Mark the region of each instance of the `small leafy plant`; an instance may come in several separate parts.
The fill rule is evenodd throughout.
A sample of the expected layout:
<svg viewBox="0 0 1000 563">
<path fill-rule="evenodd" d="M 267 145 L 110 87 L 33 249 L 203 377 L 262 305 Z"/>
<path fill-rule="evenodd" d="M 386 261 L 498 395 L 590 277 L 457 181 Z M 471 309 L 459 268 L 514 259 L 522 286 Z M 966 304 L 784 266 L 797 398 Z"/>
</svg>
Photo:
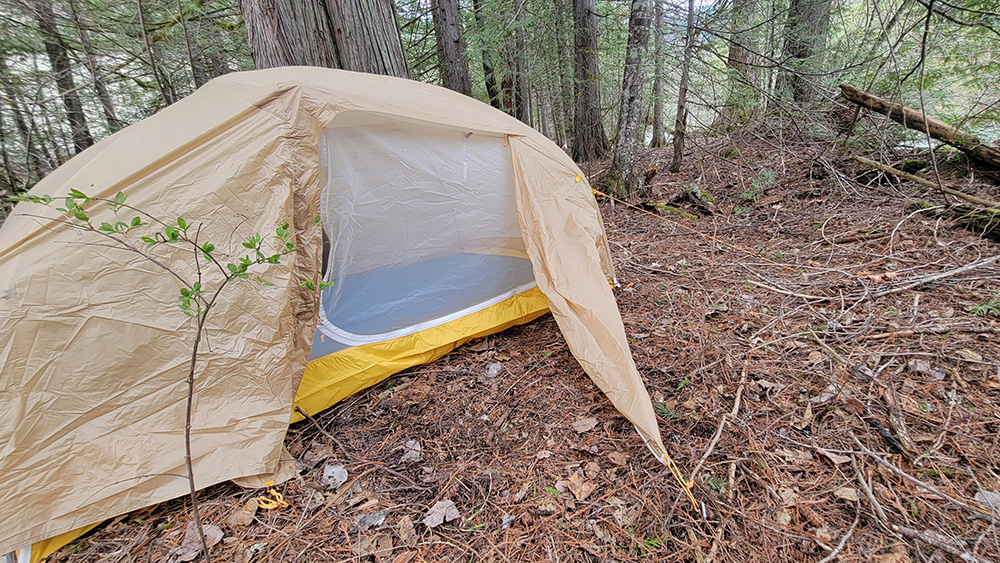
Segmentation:
<svg viewBox="0 0 1000 563">
<path fill-rule="evenodd" d="M 184 432 L 185 462 L 194 519 L 201 541 L 206 561 L 210 563 L 210 556 L 199 512 L 192 464 L 191 427 L 196 369 L 205 326 L 210 315 L 224 289 L 234 282 L 249 281 L 265 286 L 275 285 L 252 273 L 256 267 L 280 264 L 283 257 L 297 250 L 293 233 L 286 222 L 276 228 L 273 237 L 266 238 L 257 232 L 242 242 L 243 255 L 222 253 L 212 241 L 202 241 L 202 224 L 192 224 L 182 217 L 170 220 L 162 219 L 128 204 L 125 193 L 120 192 L 113 198 L 91 197 L 73 188 L 68 196 L 57 199 L 47 195 L 16 194 L 11 201 L 26 201 L 55 208 L 62 216 L 54 221 L 82 234 L 96 237 L 99 242 L 87 243 L 119 249 L 143 257 L 180 283 L 178 305 L 183 314 L 195 321 L 195 334 L 192 344 L 187 381 L 187 397 Z M 159 247 L 177 247 L 189 250 L 190 262 L 175 263 L 176 256 L 157 252 Z M 105 204 L 115 219 L 98 223 L 92 218 L 94 205 Z M 300 285 L 314 291 L 317 286 L 311 279 Z M 333 284 L 325 281 L 318 284 L 320 290 Z M 210 270 L 216 270 L 220 276 L 207 276 Z M 320 223 L 317 215 L 312 224 Z"/>
</svg>

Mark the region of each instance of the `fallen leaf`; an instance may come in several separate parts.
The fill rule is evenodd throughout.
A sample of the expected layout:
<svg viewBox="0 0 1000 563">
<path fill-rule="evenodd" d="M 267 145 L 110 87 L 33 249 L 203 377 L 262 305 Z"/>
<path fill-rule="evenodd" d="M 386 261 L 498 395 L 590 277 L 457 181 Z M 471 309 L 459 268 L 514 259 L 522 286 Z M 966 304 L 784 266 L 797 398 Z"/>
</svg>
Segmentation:
<svg viewBox="0 0 1000 563">
<path fill-rule="evenodd" d="M 836 397 L 841 390 L 836 386 L 830 383 L 819 396 L 810 398 L 808 402 L 812 404 L 822 404 L 827 402 Z"/>
<path fill-rule="evenodd" d="M 818 452 L 827 457 L 830 461 L 836 465 L 838 465 L 849 462 L 851 459 L 850 457 L 841 455 L 825 450 L 821 448 L 817 448 Z"/>
<path fill-rule="evenodd" d="M 535 458 L 538 460 L 542 460 L 550 457 L 554 454 L 550 451 L 546 450 L 542 450 L 535 454 Z"/>
<path fill-rule="evenodd" d="M 968 361 L 977 362 L 982 362 L 983 360 L 982 356 L 976 352 L 972 350 L 968 349 L 962 349 L 957 352 L 958 356 Z"/>
<path fill-rule="evenodd" d="M 392 561 L 392 563 L 409 563 L 416 555 L 416 551 L 411 550 L 399 553 Z"/>
<path fill-rule="evenodd" d="M 809 426 L 813 418 L 813 414 L 811 404 L 807 402 L 802 418 L 792 423 L 796 429 L 802 430 Z"/>
<path fill-rule="evenodd" d="M 624 501 L 616 497 L 612 497 L 608 499 L 608 503 L 615 507 L 612 514 L 615 521 L 621 528 L 626 528 L 632 524 L 637 517 L 639 512 L 639 507 L 636 505 L 629 505 Z"/>
<path fill-rule="evenodd" d="M 384 521 L 388 510 L 380 510 L 369 514 L 366 514 L 356 517 L 354 523 L 357 528 L 363 531 L 367 531 L 376 526 L 381 525 Z"/>
<path fill-rule="evenodd" d="M 808 354 L 807 358 L 807 362 L 811 364 L 819 363 L 825 360 L 826 356 L 821 352 L 817 350 L 813 350 Z"/>
<path fill-rule="evenodd" d="M 389 555 L 393 548 L 392 537 L 388 534 L 379 534 L 373 538 L 363 535 L 357 536 L 357 541 L 352 542 L 351 548 L 357 556 L 362 558 L 371 555 L 375 555 L 376 557 Z"/>
<path fill-rule="evenodd" d="M 505 530 L 509 528 L 512 523 L 516 521 L 520 517 L 516 516 L 507 514 L 502 514 L 501 530 Z"/>
<path fill-rule="evenodd" d="M 922 375 L 929 375 L 931 372 L 931 364 L 929 360 L 923 359 L 910 359 L 907 364 L 911 372 Z"/>
<path fill-rule="evenodd" d="M 783 488 L 778 488 L 776 492 L 781 499 L 784 505 L 793 505 L 797 501 L 799 497 L 795 490 L 790 488 Z"/>
<path fill-rule="evenodd" d="M 345 467 L 341 465 L 327 464 L 323 470 L 323 474 L 320 480 L 320 484 L 327 489 L 336 489 L 345 483 L 348 478 L 348 473 Z"/>
<path fill-rule="evenodd" d="M 838 498 L 855 502 L 859 501 L 859 495 L 857 489 L 850 487 L 845 487 L 838 488 L 834 491 L 834 495 Z"/>
<path fill-rule="evenodd" d="M 782 509 L 776 513 L 775 518 L 776 522 L 782 525 L 786 525 L 790 524 L 791 520 L 791 515 L 786 509 Z"/>
<path fill-rule="evenodd" d="M 422 523 L 429 528 L 433 528 L 443 523 L 452 521 L 461 517 L 461 516 L 454 502 L 450 500 L 446 500 L 435 503 L 427 513 Z"/>
<path fill-rule="evenodd" d="M 523 483 L 519 491 L 515 494 L 513 498 L 513 502 L 518 503 L 522 501 L 526 496 L 530 489 L 530 485 L 527 483 Z"/>
<path fill-rule="evenodd" d="M 597 489 L 597 485 L 592 482 L 587 480 L 582 471 L 578 470 L 568 478 L 568 485 L 569 489 L 577 500 L 584 500 Z"/>
<path fill-rule="evenodd" d="M 547 501 L 538 505 L 537 513 L 541 515 L 549 515 L 557 513 L 560 510 L 558 506 L 551 502 Z"/>
<path fill-rule="evenodd" d="M 597 419 L 592 417 L 578 420 L 571 425 L 574 430 L 579 433 L 583 433 L 591 430 L 596 427 L 597 423 Z"/>
<path fill-rule="evenodd" d="M 402 543 L 409 546 L 415 545 L 417 540 L 417 536 L 413 522 L 410 516 L 404 516 L 398 521 L 397 532 Z"/>
<path fill-rule="evenodd" d="M 202 553 L 202 545 L 201 538 L 194 521 L 189 521 L 187 526 L 182 544 L 169 552 L 169 555 L 173 561 L 179 561 L 183 562 L 192 561 Z M 215 525 L 203 525 L 206 545 L 210 548 L 219 542 L 223 538 L 224 534 L 221 528 Z"/>
<path fill-rule="evenodd" d="M 401 463 L 405 463 L 418 462 L 422 460 L 421 453 L 422 450 L 420 442 L 416 440 L 408 440 L 402 448 L 404 452 L 400 460 Z"/>
<path fill-rule="evenodd" d="M 252 523 L 258 508 L 259 504 L 255 497 L 244 502 L 242 506 L 230 514 L 226 521 L 231 528 L 242 528 Z"/>
<path fill-rule="evenodd" d="M 614 464 L 620 466 L 626 465 L 628 457 L 627 455 L 621 452 L 610 452 L 607 456 L 610 461 Z"/>
</svg>

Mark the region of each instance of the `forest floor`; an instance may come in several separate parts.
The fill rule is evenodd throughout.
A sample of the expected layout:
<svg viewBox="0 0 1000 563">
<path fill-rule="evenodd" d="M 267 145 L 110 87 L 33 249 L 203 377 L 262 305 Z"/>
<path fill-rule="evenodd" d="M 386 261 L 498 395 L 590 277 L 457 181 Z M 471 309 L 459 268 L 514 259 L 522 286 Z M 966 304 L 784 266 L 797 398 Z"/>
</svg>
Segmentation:
<svg viewBox="0 0 1000 563">
<path fill-rule="evenodd" d="M 674 204 L 698 219 L 647 212 L 600 198 L 620 285 L 616 293 L 637 364 L 650 391 L 668 448 L 707 508 L 707 519 L 694 509 L 624 418 L 616 412 L 574 361 L 551 316 L 468 344 L 433 363 L 408 370 L 290 429 L 286 443 L 300 475 L 276 487 L 288 505 L 264 510 L 255 499 L 266 492 L 220 484 L 201 494 L 202 518 L 224 536 L 212 549 L 216 561 L 372 561 L 402 563 L 413 561 L 877 561 L 1000 561 L 1000 539 L 993 518 L 1000 518 L 1000 320 L 999 243 L 963 229 L 914 202 L 945 203 L 943 196 L 874 172 L 806 141 L 791 150 L 775 148 L 776 139 L 748 136 L 710 141 L 694 149 L 680 174 L 666 174 L 669 150 L 643 152 L 644 165 L 658 166 L 652 201 Z M 116 518 L 56 554 L 51 561 L 176 561 L 191 513 L 184 499 Z M 941 169 L 948 185 L 997 200 L 1000 189 L 980 178 Z M 691 184 L 709 191 L 717 199 L 712 210 L 677 198 Z"/>
</svg>

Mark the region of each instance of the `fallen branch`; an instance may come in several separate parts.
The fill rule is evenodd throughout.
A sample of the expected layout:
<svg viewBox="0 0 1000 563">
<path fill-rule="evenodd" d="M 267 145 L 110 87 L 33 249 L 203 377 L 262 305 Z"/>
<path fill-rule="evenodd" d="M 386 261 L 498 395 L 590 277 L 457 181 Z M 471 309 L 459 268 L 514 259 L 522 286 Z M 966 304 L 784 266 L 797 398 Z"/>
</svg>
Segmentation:
<svg viewBox="0 0 1000 563">
<path fill-rule="evenodd" d="M 984 560 L 979 558 L 972 554 L 957 548 L 949 544 L 935 536 L 927 532 L 914 529 L 903 526 L 893 525 L 892 529 L 908 537 L 922 541 L 947 552 L 957 557 L 963 561 L 974 563 L 984 562 Z"/>
<path fill-rule="evenodd" d="M 937 190 L 975 204 L 990 208 L 1000 209 L 1000 203 L 984 199 L 938 184 L 917 176 L 878 162 L 859 156 L 851 156 L 850 158 L 866 166 L 888 173 L 931 189 Z"/>
<path fill-rule="evenodd" d="M 955 127 L 937 119 L 929 117 L 925 119 L 921 111 L 898 104 L 861 90 L 848 84 L 840 84 L 841 93 L 847 100 L 869 109 L 885 115 L 908 128 L 929 134 L 933 138 L 940 140 L 995 168 L 1000 168 L 1000 150 L 985 144 L 976 137 L 962 131 Z"/>
<path fill-rule="evenodd" d="M 964 509 L 994 525 L 999 522 L 991 515 L 971 506 L 941 491 L 935 487 L 912 476 L 890 463 L 874 452 L 869 449 L 851 432 L 851 436 L 853 440 L 860 449 L 861 452 L 869 456 L 881 465 L 894 473 L 898 476 L 928 491 L 958 507 Z"/>
</svg>

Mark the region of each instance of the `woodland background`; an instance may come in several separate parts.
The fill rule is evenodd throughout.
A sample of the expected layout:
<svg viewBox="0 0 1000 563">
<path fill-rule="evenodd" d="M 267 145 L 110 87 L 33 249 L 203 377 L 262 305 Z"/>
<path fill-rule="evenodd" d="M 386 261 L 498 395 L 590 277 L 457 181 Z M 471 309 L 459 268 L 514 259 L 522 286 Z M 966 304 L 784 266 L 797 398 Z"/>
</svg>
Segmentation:
<svg viewBox="0 0 1000 563">
<path fill-rule="evenodd" d="M 1000 53 L 1000 8 L 995 0 L 731 0 L 686 2 L 566 0 L 316 0 L 139 0 L 115 3 L 90 0 L 3 0 L 0 4 L 0 151 L 3 161 L 0 189 L 20 191 L 100 138 L 173 103 L 213 77 L 233 71 L 291 64 L 307 64 L 401 76 L 440 84 L 490 103 L 542 131 L 582 162 L 613 154 L 610 183 L 622 191 L 649 195 L 630 171 L 639 145 L 661 146 L 676 138 L 678 167 L 687 130 L 719 136 L 747 126 L 791 127 L 825 141 L 844 133 L 844 116 L 830 117 L 837 84 L 842 81 L 917 108 L 989 140 L 1000 138 Z M 881 143 L 915 142 L 921 135 L 896 128 Z"/>
</svg>

